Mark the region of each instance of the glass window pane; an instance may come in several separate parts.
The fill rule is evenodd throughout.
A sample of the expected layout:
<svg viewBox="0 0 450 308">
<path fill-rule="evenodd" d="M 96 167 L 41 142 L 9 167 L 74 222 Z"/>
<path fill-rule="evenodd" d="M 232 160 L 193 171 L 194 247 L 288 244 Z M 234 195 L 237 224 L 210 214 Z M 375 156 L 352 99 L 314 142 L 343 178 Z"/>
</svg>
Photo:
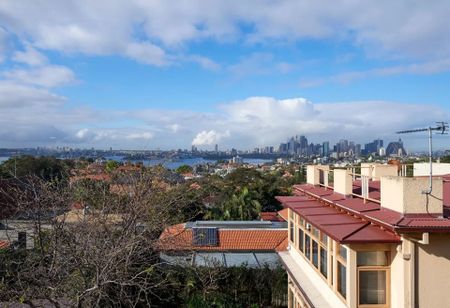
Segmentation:
<svg viewBox="0 0 450 308">
<path fill-rule="evenodd" d="M 367 271 L 359 270 L 359 300 L 360 304 L 386 304 L 386 271 Z"/>
<path fill-rule="evenodd" d="M 299 250 L 302 252 L 304 252 L 304 237 L 303 239 L 304 233 L 302 229 L 299 229 Z"/>
<path fill-rule="evenodd" d="M 312 243 L 312 262 L 315 267 L 318 268 L 318 244 L 317 242 L 313 240 Z"/>
<path fill-rule="evenodd" d="M 325 276 L 323 277 L 327 278 L 327 250 L 322 247 L 320 247 L 320 272 Z"/>
<path fill-rule="evenodd" d="M 330 254 L 330 267 L 331 283 L 333 286 L 334 282 L 334 277 L 333 279 L 334 275 L 333 277 L 334 273 L 334 269 L 333 256 L 334 255 Z"/>
<path fill-rule="evenodd" d="M 291 220 L 290 225 L 289 239 L 292 243 L 294 240 L 294 224 Z"/>
<path fill-rule="evenodd" d="M 310 245 L 310 238 L 309 236 L 305 234 L 305 254 L 306 258 L 310 259 L 311 252 Z"/>
<path fill-rule="evenodd" d="M 328 245 L 327 244 L 328 237 L 325 233 L 321 232 L 321 241 L 324 245 Z"/>
<path fill-rule="evenodd" d="M 317 228 L 313 227 L 312 228 L 312 232 L 313 236 L 317 238 L 318 240 L 319 238 L 319 230 Z"/>
<path fill-rule="evenodd" d="M 368 252 L 358 252 L 357 255 L 357 265 L 360 266 L 387 266 L 388 264 L 388 252 L 386 251 L 370 251 Z"/>
<path fill-rule="evenodd" d="M 345 298 L 346 296 L 346 267 L 339 262 L 337 262 L 337 276 L 338 274 L 337 281 L 337 289 L 340 294 Z"/>
<path fill-rule="evenodd" d="M 339 246 L 339 255 L 346 260 L 347 258 L 347 250 L 344 246 L 340 245 Z"/>
</svg>

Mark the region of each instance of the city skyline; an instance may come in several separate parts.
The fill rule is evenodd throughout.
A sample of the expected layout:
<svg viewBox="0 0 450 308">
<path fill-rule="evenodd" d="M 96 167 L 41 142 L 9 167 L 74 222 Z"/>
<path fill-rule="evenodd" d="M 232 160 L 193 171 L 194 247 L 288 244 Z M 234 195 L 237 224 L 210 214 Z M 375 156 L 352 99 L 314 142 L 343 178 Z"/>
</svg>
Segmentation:
<svg viewBox="0 0 450 308">
<path fill-rule="evenodd" d="M 398 130 L 426 127 L 449 118 L 450 46 L 446 12 L 450 10 L 449 1 L 436 1 L 432 3 L 388 2 L 346 2 L 339 6 L 311 1 L 281 1 L 275 5 L 269 2 L 203 1 L 183 1 L 175 5 L 165 1 L 64 1 L 8 1 L 0 3 L 0 125 L 0 147 L 60 146 L 135 149 L 157 149 L 189 148 L 194 144 L 200 149 L 213 149 L 217 142 L 225 147 L 250 148 L 276 144 L 291 132 L 299 132 L 317 140 L 335 142 L 344 137 L 362 143 L 370 136 L 393 141 L 399 138 L 393 133 Z M 402 137 L 410 150 L 426 150 L 426 134 Z M 448 148 L 445 137 L 435 136 L 435 149 Z"/>
</svg>

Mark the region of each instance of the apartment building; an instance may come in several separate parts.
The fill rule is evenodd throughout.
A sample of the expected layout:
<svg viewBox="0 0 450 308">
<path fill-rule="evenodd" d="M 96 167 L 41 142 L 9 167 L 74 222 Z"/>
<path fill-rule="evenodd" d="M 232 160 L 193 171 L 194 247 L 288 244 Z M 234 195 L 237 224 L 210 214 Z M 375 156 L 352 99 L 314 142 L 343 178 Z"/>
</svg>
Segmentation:
<svg viewBox="0 0 450 308">
<path fill-rule="evenodd" d="M 450 307 L 450 297 L 447 293 L 450 287 L 450 176 L 429 177 L 398 177 L 401 167 L 394 165 L 365 164 L 357 175 L 354 170 L 344 169 L 330 170 L 329 166 L 313 165 L 307 167 L 307 184 L 294 185 L 294 196 L 277 198 L 288 211 L 288 250 L 279 254 L 288 276 L 289 307 L 384 307 Z"/>
</svg>

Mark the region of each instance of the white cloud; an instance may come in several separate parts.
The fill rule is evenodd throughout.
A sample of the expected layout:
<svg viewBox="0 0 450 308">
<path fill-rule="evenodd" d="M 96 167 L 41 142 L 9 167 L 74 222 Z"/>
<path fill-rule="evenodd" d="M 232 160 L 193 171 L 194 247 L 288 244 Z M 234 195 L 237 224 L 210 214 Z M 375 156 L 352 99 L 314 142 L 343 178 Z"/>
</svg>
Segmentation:
<svg viewBox="0 0 450 308">
<path fill-rule="evenodd" d="M 272 54 L 268 53 L 253 53 L 253 54 L 243 57 L 236 63 L 229 66 L 228 65 L 228 69 L 232 74 L 235 78 L 239 79 L 250 76 L 259 75 L 265 75 L 277 73 L 280 74 L 284 74 L 289 72 L 294 69 L 294 65 L 286 62 L 277 62 Z"/>
<path fill-rule="evenodd" d="M 156 65 L 170 64 L 163 54 L 177 55 L 186 43 L 207 40 L 222 42 L 270 43 L 298 41 L 304 39 L 329 39 L 350 41 L 363 48 L 371 55 L 387 53 L 397 56 L 441 59 L 450 57 L 450 28 L 448 24 L 449 1 L 445 0 L 411 2 L 407 0 L 390 1 L 386 0 L 376 1 L 367 0 L 342 2 L 337 6 L 334 1 L 282 0 L 274 4 L 270 1 L 249 0 L 245 1 L 215 0 L 208 1 L 196 0 L 181 0 L 175 5 L 170 1 L 145 1 L 141 0 L 119 1 L 102 0 L 92 1 L 85 0 L 69 1 L 49 0 L 44 2 L 5 0 L 0 3 L 0 12 L 3 27 L 20 38 L 28 40 L 36 47 L 70 53 L 83 53 L 93 55 L 116 54 L 129 57 L 147 64 Z M 203 65 L 210 66 L 206 61 L 198 61 Z"/>
<path fill-rule="evenodd" d="M 321 78 L 303 79 L 300 82 L 300 86 L 305 88 L 319 86 L 328 83 L 341 83 L 346 84 L 354 81 L 371 77 L 379 77 L 394 76 L 403 74 L 420 75 L 427 75 L 436 73 L 445 72 L 450 70 L 450 58 L 446 58 L 438 60 L 426 62 L 392 66 L 359 71 L 353 71 L 345 72 L 335 75 Z"/>
<path fill-rule="evenodd" d="M 397 130 L 419 127 L 425 127 L 437 120 L 444 120 L 449 117 L 448 111 L 426 102 L 419 104 L 410 104 L 385 101 L 377 101 L 314 103 L 304 98 L 277 99 L 270 97 L 253 97 L 224 104 L 212 112 L 198 112 L 181 110 L 147 109 L 132 110 L 116 109 L 107 109 L 97 110 L 84 106 L 72 107 L 66 106 L 66 98 L 54 94 L 45 89 L 24 85 L 0 81 L 0 138 L 4 147 L 41 146 L 46 145 L 66 145 L 83 147 L 124 148 L 142 149 L 144 143 L 146 148 L 188 148 L 192 144 L 206 147 L 218 143 L 223 149 L 233 147 L 247 150 L 256 146 L 277 145 L 293 135 L 306 134 L 312 142 L 320 142 L 325 140 L 336 141 L 342 138 L 347 138 L 363 143 L 373 138 L 382 138 L 388 141 L 398 137 L 393 134 Z"/>
<path fill-rule="evenodd" d="M 75 136 L 80 139 L 84 139 L 88 134 L 89 133 L 89 129 L 85 128 L 83 128 L 76 132 Z"/>
<path fill-rule="evenodd" d="M 179 125 L 175 123 L 176 124 L 172 124 L 168 126 L 168 127 L 172 133 L 177 133 L 180 129 L 180 125 Z"/>
<path fill-rule="evenodd" d="M 126 139 L 135 140 L 148 140 L 153 138 L 153 134 L 150 132 L 142 132 L 140 133 L 132 133 L 125 136 Z"/>
<path fill-rule="evenodd" d="M 13 81 L 26 84 L 35 85 L 51 88 L 73 83 L 77 80 L 72 70 L 64 66 L 54 65 L 47 65 L 45 66 L 36 67 L 24 69 L 14 69 L 9 71 L 5 71 L 2 75 L 6 78 Z"/>
<path fill-rule="evenodd" d="M 228 131 L 224 133 L 220 133 L 213 130 L 208 131 L 204 130 L 196 135 L 192 142 L 192 145 L 198 145 L 198 146 L 215 144 L 219 142 L 220 142 L 223 137 L 227 137 L 230 135 L 229 131 Z"/>
<path fill-rule="evenodd" d="M 168 58 L 163 49 L 159 47 L 148 42 L 142 43 L 130 43 L 126 48 L 125 54 L 132 59 L 133 59 L 144 64 L 148 64 L 158 66 L 164 66 L 169 64 L 170 62 Z"/>
<path fill-rule="evenodd" d="M 45 56 L 34 48 L 29 45 L 27 45 L 24 51 L 17 51 L 13 54 L 12 59 L 16 62 L 18 62 L 26 64 L 32 66 L 38 66 L 42 65 L 47 64 L 48 60 L 46 56 Z"/>
<path fill-rule="evenodd" d="M 4 61 L 7 48 L 8 33 L 0 26 L 0 63 L 2 63 Z"/>
<path fill-rule="evenodd" d="M 221 68 L 220 64 L 219 64 L 208 58 L 203 56 L 195 55 L 188 57 L 189 58 L 187 59 L 197 63 L 203 68 L 207 70 L 213 71 L 217 71 Z"/>
<path fill-rule="evenodd" d="M 50 108 L 60 107 L 66 99 L 63 97 L 52 93 L 47 90 L 17 84 L 10 81 L 0 81 L 0 110 L 7 109 L 15 110 L 19 113 L 25 108 L 29 109 L 36 108 L 40 108 L 43 110 Z"/>
</svg>

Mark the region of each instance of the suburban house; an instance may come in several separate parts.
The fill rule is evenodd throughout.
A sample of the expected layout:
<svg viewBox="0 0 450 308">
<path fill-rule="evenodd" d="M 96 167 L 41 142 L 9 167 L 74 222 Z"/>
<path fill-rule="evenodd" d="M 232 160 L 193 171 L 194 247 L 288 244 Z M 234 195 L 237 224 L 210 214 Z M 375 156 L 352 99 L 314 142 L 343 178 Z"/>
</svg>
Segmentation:
<svg viewBox="0 0 450 308">
<path fill-rule="evenodd" d="M 166 228 L 160 237 L 159 246 L 161 251 L 160 256 L 163 261 L 171 264 L 205 266 L 223 266 L 230 267 L 235 266 L 262 267 L 266 266 L 275 267 L 280 265 L 277 252 L 287 250 L 287 223 L 278 221 L 196 221 L 176 225 Z"/>
<path fill-rule="evenodd" d="M 311 165 L 307 167 L 307 184 L 294 185 L 294 196 L 277 197 L 288 211 L 289 222 L 288 233 L 289 244 L 287 251 L 278 252 L 288 274 L 288 287 L 289 307 L 437 307 L 450 307 L 450 297 L 447 293 L 450 289 L 450 176 L 425 176 L 409 177 L 397 176 L 401 170 L 396 165 L 364 164 L 357 175 L 354 169 L 332 169 L 324 165 Z"/>
</svg>

